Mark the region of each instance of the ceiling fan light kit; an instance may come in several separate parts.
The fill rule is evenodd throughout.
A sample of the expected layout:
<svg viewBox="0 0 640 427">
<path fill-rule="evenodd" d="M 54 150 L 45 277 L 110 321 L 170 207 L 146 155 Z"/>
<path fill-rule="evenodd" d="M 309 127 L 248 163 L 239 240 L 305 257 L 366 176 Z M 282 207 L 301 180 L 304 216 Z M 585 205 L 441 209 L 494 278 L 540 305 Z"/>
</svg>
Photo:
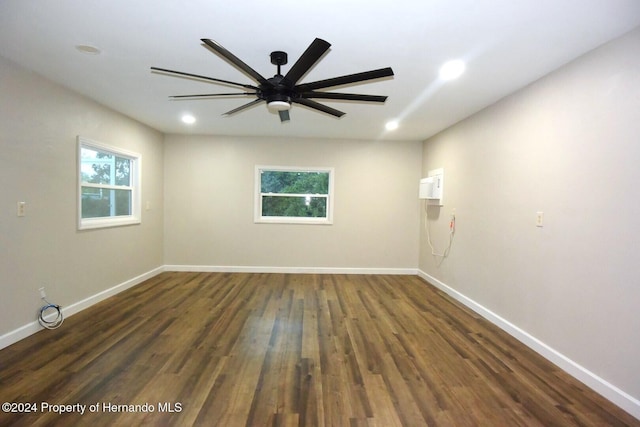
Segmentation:
<svg viewBox="0 0 640 427">
<path fill-rule="evenodd" d="M 331 92 L 325 92 L 320 90 L 333 87 L 354 84 L 376 79 L 393 76 L 393 70 L 389 67 L 307 83 L 298 84 L 298 82 L 320 59 L 327 52 L 331 45 L 322 39 L 316 38 L 284 76 L 281 72 L 281 67 L 287 64 L 288 57 L 286 52 L 275 51 L 270 54 L 271 63 L 277 66 L 277 73 L 272 77 L 267 79 L 218 43 L 209 39 L 201 39 L 204 44 L 232 65 L 256 82 L 255 85 L 238 83 L 220 79 L 162 68 L 151 67 L 151 70 L 177 76 L 182 76 L 244 88 L 246 92 L 184 95 L 171 96 L 175 99 L 184 98 L 198 99 L 233 96 L 256 96 L 255 100 L 227 112 L 222 115 L 231 115 L 265 101 L 269 110 L 278 113 L 282 122 L 290 121 L 289 111 L 293 102 L 339 118 L 346 113 L 320 103 L 312 99 L 346 100 L 351 101 L 385 103 L 387 96 Z"/>
<path fill-rule="evenodd" d="M 288 110 L 291 108 L 291 104 L 289 102 L 285 101 L 273 100 L 275 101 L 269 101 L 267 105 L 270 110 L 275 111 L 281 111 Z"/>
</svg>

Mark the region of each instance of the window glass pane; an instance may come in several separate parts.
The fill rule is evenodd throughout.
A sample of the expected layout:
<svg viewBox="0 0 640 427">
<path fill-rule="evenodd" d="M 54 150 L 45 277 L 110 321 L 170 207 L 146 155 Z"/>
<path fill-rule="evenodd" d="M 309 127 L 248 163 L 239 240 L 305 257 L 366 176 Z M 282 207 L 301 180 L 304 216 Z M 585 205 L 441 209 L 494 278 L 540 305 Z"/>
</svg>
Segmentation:
<svg viewBox="0 0 640 427">
<path fill-rule="evenodd" d="M 300 197 L 277 196 L 262 196 L 262 216 L 281 217 L 298 217 L 321 218 L 325 218 L 327 213 L 327 197 L 321 197 L 306 196 Z"/>
<path fill-rule="evenodd" d="M 82 182 L 100 184 L 111 184 L 112 165 L 114 162 L 113 156 L 108 154 L 84 147 L 81 150 L 81 170 Z"/>
<path fill-rule="evenodd" d="M 115 185 L 130 186 L 130 182 L 131 162 L 128 158 L 116 157 L 115 166 Z"/>
<path fill-rule="evenodd" d="M 87 187 L 82 187 L 82 218 L 112 217 L 115 216 L 127 216 L 132 214 L 131 191 L 127 190 L 118 190 Z"/>
<path fill-rule="evenodd" d="M 261 172 L 261 193 L 286 193 L 309 194 L 327 194 L 329 185 L 329 172 L 283 171 L 266 170 Z"/>
<path fill-rule="evenodd" d="M 82 182 L 86 183 L 114 185 L 130 186 L 131 180 L 131 159 L 115 156 L 110 153 L 96 150 L 89 148 L 81 147 L 81 174 Z"/>
</svg>

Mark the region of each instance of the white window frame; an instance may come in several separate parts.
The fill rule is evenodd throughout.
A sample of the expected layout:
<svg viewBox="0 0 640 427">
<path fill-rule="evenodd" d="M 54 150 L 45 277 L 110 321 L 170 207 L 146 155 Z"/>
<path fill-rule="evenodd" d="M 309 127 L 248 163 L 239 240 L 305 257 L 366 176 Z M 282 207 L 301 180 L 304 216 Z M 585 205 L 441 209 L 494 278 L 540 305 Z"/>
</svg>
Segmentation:
<svg viewBox="0 0 640 427">
<path fill-rule="evenodd" d="M 333 167 L 300 167 L 255 165 L 255 184 L 254 191 L 255 195 L 254 212 L 254 223 L 260 223 L 300 224 L 333 225 L 334 185 L 335 172 Z M 308 172 L 322 172 L 329 173 L 329 177 L 328 194 L 295 194 L 261 193 L 261 175 L 262 171 Z M 326 197 L 327 201 L 326 217 L 322 218 L 296 217 L 262 216 L 262 202 L 263 196 L 296 197 Z"/>
<path fill-rule="evenodd" d="M 78 229 L 81 230 L 130 225 L 141 224 L 141 172 L 142 156 L 138 153 L 119 148 L 86 138 L 79 136 L 77 138 L 77 203 Z M 126 186 L 102 184 L 88 184 L 82 182 L 82 163 L 81 152 L 82 148 L 86 148 L 108 153 L 118 157 L 126 158 L 130 160 L 130 185 Z M 124 190 L 131 191 L 131 214 L 117 216 L 86 218 L 82 218 L 82 188 L 87 186 L 107 189 Z"/>
</svg>

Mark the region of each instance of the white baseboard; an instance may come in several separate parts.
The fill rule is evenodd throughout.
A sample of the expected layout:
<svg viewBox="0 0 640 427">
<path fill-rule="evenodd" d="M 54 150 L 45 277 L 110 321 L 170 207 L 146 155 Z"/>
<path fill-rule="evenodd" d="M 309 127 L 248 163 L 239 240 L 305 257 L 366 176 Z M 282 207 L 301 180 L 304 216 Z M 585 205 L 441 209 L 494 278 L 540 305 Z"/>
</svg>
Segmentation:
<svg viewBox="0 0 640 427">
<path fill-rule="evenodd" d="M 640 401 L 587 369 L 513 324 L 471 299 L 421 270 L 418 270 L 418 275 L 424 279 L 483 317 L 538 353 L 598 393 L 640 420 Z"/>
<path fill-rule="evenodd" d="M 418 270 L 409 268 L 336 268 L 314 267 L 281 267 L 259 266 L 218 266 L 196 265 L 165 265 L 165 271 L 188 272 L 231 272 L 254 273 L 280 273 L 303 274 L 377 274 L 381 275 L 385 274 L 394 275 L 417 275 Z"/>
<path fill-rule="evenodd" d="M 161 266 L 101 292 L 70 305 L 62 307 L 62 312 L 65 318 L 67 318 L 107 298 L 117 294 L 138 284 L 164 271 L 164 267 Z M 43 329 L 38 321 L 34 321 L 0 336 L 0 349 L 4 348 L 25 338 Z"/>
</svg>

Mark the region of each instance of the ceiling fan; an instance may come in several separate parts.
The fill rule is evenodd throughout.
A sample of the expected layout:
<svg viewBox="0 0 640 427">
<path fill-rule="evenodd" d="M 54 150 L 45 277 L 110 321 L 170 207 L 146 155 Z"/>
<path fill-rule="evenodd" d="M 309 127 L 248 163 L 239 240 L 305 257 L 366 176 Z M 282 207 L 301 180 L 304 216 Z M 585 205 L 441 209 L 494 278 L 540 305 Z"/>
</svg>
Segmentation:
<svg viewBox="0 0 640 427">
<path fill-rule="evenodd" d="M 299 80 L 311 69 L 328 50 L 331 44 L 317 37 L 284 76 L 281 72 L 281 66 L 287 64 L 287 52 L 275 51 L 270 54 L 271 63 L 277 66 L 277 74 L 267 79 L 218 43 L 209 39 L 200 39 L 206 45 L 228 62 L 255 81 L 257 85 L 245 84 L 194 74 L 155 67 L 150 70 L 174 75 L 200 79 L 242 88 L 248 91 L 233 93 L 220 93 L 170 96 L 174 99 L 187 98 L 203 98 L 241 96 L 256 96 L 255 100 L 227 112 L 222 115 L 229 115 L 242 111 L 259 103 L 265 101 L 270 110 L 277 111 L 282 122 L 290 120 L 289 110 L 294 102 L 337 117 L 342 117 L 345 113 L 317 102 L 312 99 L 326 99 L 384 103 L 388 96 L 368 95 L 317 91 L 323 89 L 357 83 L 380 78 L 393 76 L 393 70 L 389 67 L 322 80 L 309 83 L 298 84 Z"/>
</svg>

